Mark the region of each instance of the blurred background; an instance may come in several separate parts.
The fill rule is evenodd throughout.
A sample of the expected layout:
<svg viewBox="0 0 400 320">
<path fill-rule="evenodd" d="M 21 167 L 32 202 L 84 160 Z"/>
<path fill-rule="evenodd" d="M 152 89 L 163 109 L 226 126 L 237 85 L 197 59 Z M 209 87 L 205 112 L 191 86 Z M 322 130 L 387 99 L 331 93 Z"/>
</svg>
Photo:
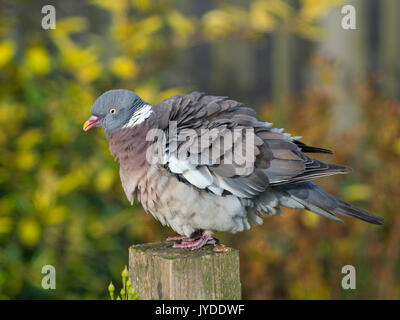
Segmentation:
<svg viewBox="0 0 400 320">
<path fill-rule="evenodd" d="M 321 156 L 322 160 L 352 166 L 355 170 L 350 175 L 320 179 L 318 183 L 328 191 L 384 218 L 387 223 L 380 227 L 345 218 L 345 225 L 326 220 L 314 214 L 286 209 L 283 216 L 266 217 L 263 225 L 235 235 L 216 234 L 223 243 L 240 249 L 243 295 L 244 299 L 315 299 L 400 298 L 400 42 L 400 0 L 232 0 L 152 0 L 33 1 L 0 0 L 0 299 L 108 299 L 107 286 L 112 279 L 119 288 L 120 273 L 128 260 L 128 248 L 131 244 L 157 241 L 174 233 L 157 222 L 137 204 L 131 207 L 122 190 L 118 174 L 118 166 L 109 153 L 103 130 L 81 131 L 95 98 L 107 89 L 120 88 L 133 90 L 149 103 L 156 104 L 166 97 L 195 90 L 217 95 L 227 95 L 256 109 L 260 118 L 303 138 L 305 143 L 334 150 L 334 156 Z M 54 265 L 57 273 L 56 291 L 41 289 L 42 265 Z M 357 270 L 357 290 L 343 290 L 341 268 L 349 263 Z M 341 26 L 343 4 L 352 4 L 356 9 L 356 30 L 344 30 Z M 41 8 L 48 3 L 56 8 L 56 30 L 43 30 Z"/>
</svg>

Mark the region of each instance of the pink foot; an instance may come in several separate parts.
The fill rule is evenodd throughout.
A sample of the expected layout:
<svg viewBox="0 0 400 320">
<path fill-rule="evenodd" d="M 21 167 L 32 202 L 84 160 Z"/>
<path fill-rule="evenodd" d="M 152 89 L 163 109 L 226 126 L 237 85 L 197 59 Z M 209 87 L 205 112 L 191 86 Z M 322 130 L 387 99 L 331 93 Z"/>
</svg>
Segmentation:
<svg viewBox="0 0 400 320">
<path fill-rule="evenodd" d="M 186 241 L 182 240 L 182 242 L 178 244 L 174 244 L 172 248 L 188 248 L 191 250 L 195 250 L 199 249 L 208 244 L 216 244 L 216 240 L 210 235 L 206 234 L 199 237 L 199 238 L 195 240 L 191 239 Z"/>
<path fill-rule="evenodd" d="M 171 236 L 166 238 L 166 241 L 179 241 L 181 240 L 183 242 L 193 241 L 197 239 L 202 235 L 203 231 L 201 230 L 197 230 L 194 232 L 189 236 L 181 235 L 175 236 Z"/>
</svg>

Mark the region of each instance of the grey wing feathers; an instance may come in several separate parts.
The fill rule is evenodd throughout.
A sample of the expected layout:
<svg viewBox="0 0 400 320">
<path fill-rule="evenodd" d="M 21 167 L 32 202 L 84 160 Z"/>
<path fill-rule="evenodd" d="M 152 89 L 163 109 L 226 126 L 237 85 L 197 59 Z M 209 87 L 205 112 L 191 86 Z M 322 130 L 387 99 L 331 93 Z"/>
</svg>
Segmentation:
<svg viewBox="0 0 400 320">
<path fill-rule="evenodd" d="M 303 205 L 307 209 L 331 219 L 338 221 L 342 221 L 336 217 L 335 213 L 344 215 L 359 219 L 373 224 L 382 225 L 384 221 L 383 219 L 372 214 L 366 211 L 356 207 L 331 195 L 320 188 L 311 181 L 308 181 L 303 183 L 284 186 L 278 189 L 291 198 Z"/>
<path fill-rule="evenodd" d="M 302 152 L 309 153 L 319 153 L 332 154 L 334 153 L 330 150 L 324 148 L 309 146 L 304 143 L 297 140 L 295 140 L 294 143 L 300 148 Z"/>
<path fill-rule="evenodd" d="M 179 95 L 165 100 L 156 107 L 159 127 L 166 130 L 170 121 L 176 121 L 178 133 L 187 129 L 194 130 L 197 136 L 190 140 L 192 146 L 202 141 L 202 145 L 189 155 L 188 160 L 194 166 L 189 166 L 181 161 L 173 160 L 174 165 L 170 165 L 169 169 L 183 179 L 197 187 L 206 189 L 217 194 L 230 193 L 242 198 L 251 198 L 263 192 L 270 186 L 277 186 L 300 182 L 324 176 L 351 171 L 346 167 L 327 164 L 309 157 L 302 152 L 318 152 L 329 153 L 329 150 L 308 146 L 280 130 L 272 129 L 272 124 L 260 121 L 255 118 L 255 111 L 241 106 L 239 102 L 218 96 L 208 96 L 198 92 L 194 92 L 188 95 Z M 247 163 L 251 163 L 250 170 L 243 173 L 239 164 L 231 161 L 233 157 L 238 155 L 234 151 L 244 147 L 234 137 L 228 145 L 222 143 L 236 129 L 243 130 L 242 141 L 246 139 L 246 129 L 250 129 L 254 134 L 253 157 L 246 155 L 238 160 Z M 202 129 L 213 130 L 215 134 L 203 140 Z M 178 142 L 177 148 L 179 152 L 188 143 Z M 204 141 L 209 143 L 204 148 Z"/>
</svg>

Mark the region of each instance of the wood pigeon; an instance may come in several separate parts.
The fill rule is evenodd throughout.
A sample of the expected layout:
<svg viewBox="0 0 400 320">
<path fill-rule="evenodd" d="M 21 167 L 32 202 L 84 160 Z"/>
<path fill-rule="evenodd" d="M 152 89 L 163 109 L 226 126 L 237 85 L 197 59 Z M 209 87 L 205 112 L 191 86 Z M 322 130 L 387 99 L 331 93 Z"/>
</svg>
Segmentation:
<svg viewBox="0 0 400 320">
<path fill-rule="evenodd" d="M 343 174 L 352 171 L 349 167 L 325 163 L 306 155 L 312 153 L 333 153 L 326 149 L 310 146 L 280 129 L 273 128 L 271 123 L 259 121 L 255 116 L 255 111 L 223 96 L 214 96 L 196 92 L 171 97 L 154 106 L 144 101 L 136 94 L 127 90 L 111 90 L 104 93 L 96 100 L 91 109 L 92 116 L 84 123 L 84 130 L 99 126 L 105 130 L 111 154 L 120 162 L 120 176 L 123 188 L 129 201 L 133 203 L 135 197 L 140 201 L 144 209 L 164 225 L 169 226 L 181 236 L 166 238 L 175 241 L 174 248 L 198 249 L 207 244 L 216 244 L 213 232 L 222 231 L 234 233 L 250 228 L 250 224 L 262 224 L 261 216 L 280 214 L 280 206 L 298 209 L 306 209 L 327 218 L 342 222 L 335 214 L 341 214 L 379 225 L 383 224 L 383 219 L 328 194 L 310 180 L 334 174 Z"/>
</svg>

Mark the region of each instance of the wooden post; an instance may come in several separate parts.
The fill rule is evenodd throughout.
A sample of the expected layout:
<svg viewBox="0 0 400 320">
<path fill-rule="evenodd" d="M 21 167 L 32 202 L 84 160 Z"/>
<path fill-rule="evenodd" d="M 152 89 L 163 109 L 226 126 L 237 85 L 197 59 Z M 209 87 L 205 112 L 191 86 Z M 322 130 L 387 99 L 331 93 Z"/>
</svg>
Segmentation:
<svg viewBox="0 0 400 320">
<path fill-rule="evenodd" d="M 241 288 L 239 266 L 239 251 L 222 245 L 213 246 L 209 245 L 196 251 L 191 251 L 187 249 L 172 249 L 172 243 L 167 242 L 132 245 L 129 250 L 129 277 L 141 299 L 167 300 L 172 299 L 190 300 L 209 299 L 215 300 L 222 299 L 241 299 Z"/>
</svg>

